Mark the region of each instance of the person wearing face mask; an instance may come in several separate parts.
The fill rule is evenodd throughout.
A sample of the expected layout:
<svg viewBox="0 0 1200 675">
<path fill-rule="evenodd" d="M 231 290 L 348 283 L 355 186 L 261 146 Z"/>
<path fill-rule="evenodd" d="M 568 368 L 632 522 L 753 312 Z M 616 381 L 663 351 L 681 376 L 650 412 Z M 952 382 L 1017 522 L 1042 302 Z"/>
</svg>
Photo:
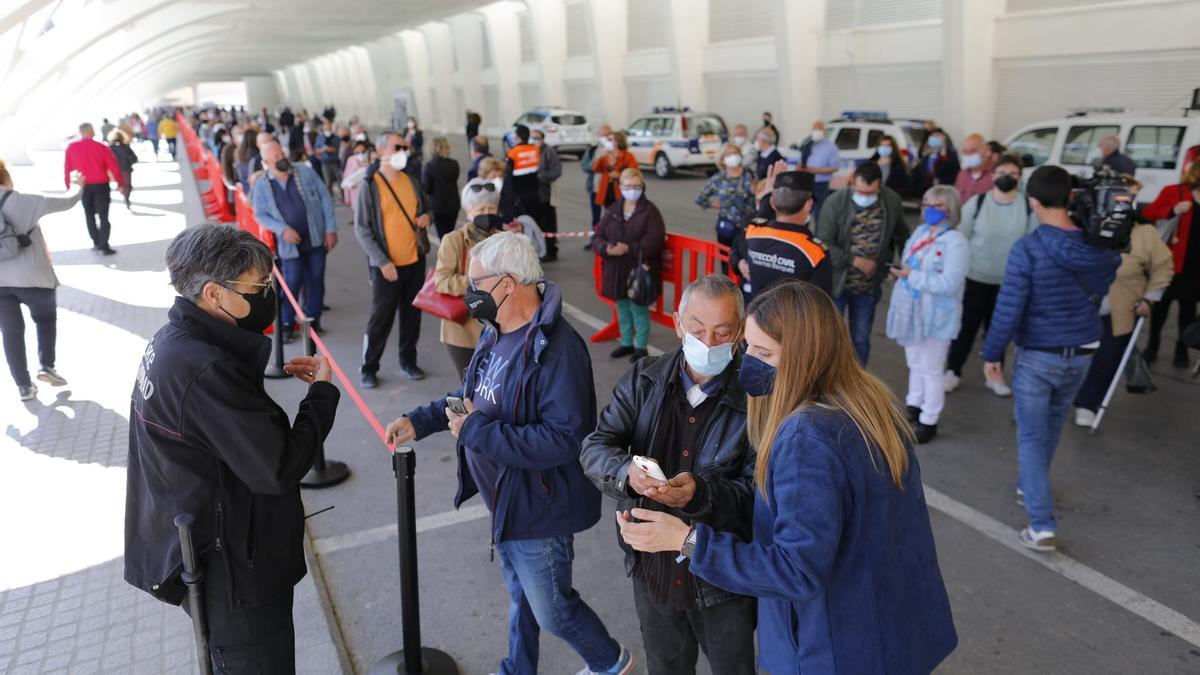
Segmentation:
<svg viewBox="0 0 1200 675">
<path fill-rule="evenodd" d="M 368 259 L 372 289 L 372 307 L 365 334 L 361 382 L 365 388 L 376 388 L 379 383 L 377 373 L 393 323 L 399 322 L 398 354 L 401 375 L 412 381 L 424 379 L 425 373 L 417 364 L 417 345 L 420 334 L 422 312 L 411 305 L 424 283 L 426 272 L 425 257 L 430 248 L 427 230 L 431 223 L 429 203 L 422 188 L 406 171 L 409 161 L 409 148 L 402 133 L 386 130 L 378 136 L 376 144 L 380 159 L 370 166 L 359 191 L 354 211 L 355 234 Z"/>
<path fill-rule="evenodd" d="M 877 164 L 880 168 L 884 187 L 887 187 L 899 195 L 903 196 L 907 194 L 910 180 L 909 168 L 905 159 L 900 152 L 896 139 L 888 134 L 879 138 L 875 151 L 868 161 Z"/>
<path fill-rule="evenodd" d="M 556 148 L 545 143 L 544 133 L 540 130 L 533 130 L 531 134 L 531 143 L 540 149 L 541 154 L 538 172 L 538 196 L 539 202 L 537 224 L 545 233 L 557 234 L 557 209 L 560 198 L 560 186 L 559 181 L 562 175 L 562 164 Z M 545 239 L 546 252 L 542 259 L 543 263 L 557 261 L 558 249 L 557 238 L 552 236 Z"/>
<path fill-rule="evenodd" d="M 718 154 L 717 163 L 719 171 L 711 176 L 696 196 L 695 203 L 705 210 L 712 208 L 717 210 L 716 236 L 717 242 L 727 247 L 732 244 L 737 228 L 751 219 L 755 211 L 754 177 L 743 164 L 741 150 L 733 143 L 726 143 Z"/>
<path fill-rule="evenodd" d="M 776 141 L 780 138 L 780 133 L 777 127 L 773 123 L 773 115 L 768 111 L 764 111 L 762 114 L 762 124 L 761 129 L 769 129 L 774 135 Z"/>
<path fill-rule="evenodd" d="M 742 156 L 742 165 L 752 169 L 757 166 L 758 155 L 756 146 L 751 140 L 747 127 L 743 124 L 739 124 L 734 127 L 733 135 L 730 140 L 739 150 Z"/>
<path fill-rule="evenodd" d="M 839 148 L 827 136 L 825 123 L 819 119 L 813 123 L 808 141 L 802 146 L 799 170 L 809 172 L 815 176 L 813 195 L 814 202 L 813 211 L 814 220 L 818 218 L 824 201 L 829 192 L 829 188 L 832 177 L 840 165 Z"/>
<path fill-rule="evenodd" d="M 193 611 L 182 579 L 178 531 L 171 519 L 184 513 L 194 517 L 193 541 L 205 573 L 203 593 L 214 673 L 295 673 L 293 587 L 306 575 L 304 514 L 299 485 L 332 428 L 340 396 L 325 356 L 294 357 L 284 371 L 309 386 L 293 418 L 264 391 L 263 376 L 272 344 L 261 332 L 273 323 L 277 299 L 271 282 L 272 252 L 250 233 L 226 224 L 206 223 L 185 229 L 169 245 L 165 258 L 171 284 L 178 293 L 165 324 L 150 340 L 138 369 L 131 403 L 125 519 L 124 580 L 161 601 Z"/>
<path fill-rule="evenodd" d="M 877 305 L 881 297 L 881 287 L 887 276 L 885 268 L 908 237 L 909 228 L 905 220 L 901 197 L 891 189 L 882 186 L 882 172 L 877 164 L 866 162 L 856 167 L 850 185 L 833 193 L 827 200 L 816 227 L 817 237 L 828 247 L 833 273 L 833 296 L 836 306 L 846 317 L 853 343 L 863 366 L 869 361 L 871 334 Z"/>
<path fill-rule="evenodd" d="M 505 181 L 505 164 L 501 159 L 494 157 L 487 157 L 479 165 L 479 177 L 495 186 L 500 195 L 498 214 L 503 224 L 507 224 L 522 216 L 528 216 L 521 201 L 512 190 L 509 181 Z"/>
<path fill-rule="evenodd" d="M 585 476 L 580 461 L 580 444 L 596 423 L 596 401 L 592 370 L 586 342 L 562 316 L 563 299 L 559 287 L 545 278 L 535 250 L 525 236 L 503 231 L 473 246 L 465 292 L 470 315 L 486 325 L 466 371 L 465 384 L 446 396 L 462 399 L 466 414 L 453 411 L 442 396 L 387 425 L 387 441 L 404 444 L 448 429 L 457 440 L 458 476 L 456 507 L 478 493 L 490 513 L 492 546 L 511 597 L 508 651 L 497 672 L 507 675 L 537 673 L 539 631 L 562 638 L 586 663 L 583 673 L 630 673 L 637 659 L 612 638 L 597 615 L 571 586 L 574 535 L 592 527 L 600 518 L 600 494 Z"/>
<path fill-rule="evenodd" d="M 415 117 L 410 116 L 407 120 L 404 135 L 410 149 L 411 166 L 418 168 L 422 166 L 424 141 L 423 132 L 420 128 Z"/>
<path fill-rule="evenodd" d="M 993 163 L 996 158 L 992 156 L 990 148 L 982 135 L 976 133 L 968 136 L 963 140 L 960 152 L 960 164 L 961 168 L 956 177 L 954 185 L 959 194 L 961 202 L 965 204 L 973 197 L 987 192 L 992 189 L 993 181 Z"/>
<path fill-rule="evenodd" d="M 628 139 L 625 132 L 618 131 L 601 138 L 600 145 L 602 152 L 597 152 L 592 167 L 595 178 L 595 195 L 593 203 L 603 209 L 620 199 L 620 179 L 622 172 L 628 169 L 639 169 L 638 164 L 632 153 L 628 152 Z"/>
<path fill-rule="evenodd" d="M 933 185 L 954 185 L 961 169 L 957 151 L 947 135 L 940 127 L 930 132 L 926 139 L 926 152 L 922 157 L 915 170 L 911 187 L 916 195 L 922 195 Z"/>
<path fill-rule="evenodd" d="M 250 199 L 259 224 L 276 234 L 278 252 L 285 281 L 296 297 L 304 296 L 304 313 L 313 320 L 313 330 L 323 331 L 321 322 L 325 283 L 326 255 L 336 246 L 338 238 L 332 198 L 318 174 L 307 164 L 294 164 L 285 158 L 281 146 L 272 141 L 263 147 L 262 160 L 266 168 L 263 178 L 255 182 Z M 284 341 L 294 339 L 295 311 L 290 302 L 283 302 L 281 308 Z"/>
<path fill-rule="evenodd" d="M 594 228 L 599 221 L 603 208 L 596 200 L 597 180 L 597 173 L 594 169 L 595 160 L 607 152 L 604 146 L 605 140 L 611 136 L 612 131 L 608 124 L 601 124 L 597 134 L 597 142 L 589 147 L 581 156 L 579 161 L 580 167 L 585 176 L 585 190 L 588 195 L 588 200 L 591 214 L 590 227 Z M 590 250 L 590 242 L 585 245 L 585 250 Z"/>
<path fill-rule="evenodd" d="M 754 144 L 757 152 L 757 157 L 754 172 L 755 177 L 760 180 L 766 176 L 771 166 L 784 158 L 777 148 L 778 134 L 767 126 L 756 131 Z"/>
<path fill-rule="evenodd" d="M 451 158 L 451 150 L 449 142 L 445 137 L 437 137 L 432 140 L 433 157 L 422 167 L 421 184 L 431 207 L 434 225 L 439 237 L 443 237 L 454 230 L 459 209 L 461 204 L 457 183 L 460 171 L 458 162 Z"/>
<path fill-rule="evenodd" d="M 775 174 L 773 189 L 768 199 L 775 214 L 774 219 L 754 218 L 744 232 L 745 255 L 736 262 L 742 277 L 750 280 L 752 297 L 780 283 L 791 280 L 800 280 L 812 283 L 828 293 L 832 293 L 833 271 L 827 248 L 812 233 L 809 227 L 814 180 L 812 175 L 801 171 L 783 171 Z"/>
<path fill-rule="evenodd" d="M 828 296 L 808 283 L 785 283 L 757 297 L 748 310 L 745 332 L 747 346 L 737 377 L 747 395 L 747 435 L 756 452 L 752 514 L 741 497 L 714 504 L 716 510 L 751 520 L 752 539 L 703 522 L 690 524 L 669 513 L 640 508 L 616 514 L 622 539 L 637 552 L 671 552 L 688 562 L 690 573 L 719 588 L 757 598 L 758 670 L 773 673 L 931 673 L 957 647 L 957 639 L 949 599 L 940 570 L 919 465 L 903 410 L 885 384 L 859 366 L 852 345 Z"/>
<path fill-rule="evenodd" d="M 649 307 L 635 303 L 628 295 L 628 277 L 640 264 L 647 267 L 656 278 L 658 265 L 665 243 L 665 225 L 658 207 L 645 197 L 645 180 L 639 169 L 626 169 L 620 174 L 620 199 L 607 208 L 595 229 L 592 240 L 593 252 L 600 257 L 602 265 L 601 295 L 615 302 L 620 330 L 620 346 L 609 354 L 611 358 L 629 357 L 633 363 L 646 356 L 650 326 Z"/>
<path fill-rule="evenodd" d="M 475 178 L 479 175 L 479 164 L 486 158 L 491 156 L 488 140 L 485 136 L 478 135 L 469 142 L 469 150 L 471 161 L 467 174 L 467 180 L 471 180 Z"/>
<path fill-rule="evenodd" d="M 903 346 L 909 371 L 909 382 L 906 406 L 918 443 L 927 443 L 935 437 L 945 398 L 942 374 L 950 341 L 958 335 L 961 321 L 963 288 L 968 267 L 969 251 L 966 238 L 956 228 L 960 219 L 961 207 L 956 190 L 949 186 L 935 186 L 925 194 L 922 201 L 922 224 L 917 227 L 904 246 L 899 267 L 891 267 L 890 272 L 897 282 L 890 299 L 886 335 Z"/>
<path fill-rule="evenodd" d="M 683 290 L 675 316 L 677 334 L 684 344 L 671 352 L 639 361 L 617 384 L 610 403 L 602 410 L 596 430 L 585 439 L 580 460 L 589 479 L 623 511 L 637 507 L 666 513 L 750 539 L 748 512 L 753 498 L 754 453 L 746 437 L 746 395 L 736 378 L 742 359 L 738 345 L 745 315 L 741 292 L 729 277 L 714 274 L 698 278 Z M 755 606 L 753 599 L 724 590 L 690 574 L 686 562 L 677 564 L 675 552 L 638 553 L 617 538 L 625 554 L 625 573 L 630 576 L 650 675 L 694 673 L 700 648 L 706 654 L 712 673 L 752 675 L 754 670 L 754 637 Z M 669 480 L 653 479 L 633 462 L 634 454 L 654 460 Z"/>
<path fill-rule="evenodd" d="M 347 158 L 343 171 L 343 178 L 341 184 L 344 202 L 347 207 L 353 209 L 357 199 L 357 194 L 372 160 L 371 154 L 373 147 L 368 140 L 362 139 L 354 142 L 351 155 Z"/>
<path fill-rule="evenodd" d="M 962 222 L 958 229 L 968 242 L 970 256 L 963 298 L 961 327 L 948 352 L 944 376 L 944 387 L 947 393 L 955 391 L 960 383 L 964 366 L 973 349 L 981 326 L 986 333 L 989 328 L 1010 252 L 1017 241 L 1038 227 L 1038 223 L 1025 195 L 1019 188 L 1022 169 L 1020 158 L 1007 154 L 998 160 L 993 170 L 993 187 L 986 193 L 979 195 L 963 204 Z M 1006 397 L 1013 393 L 1002 376 L 985 379 L 985 386 L 997 396 Z"/>
<path fill-rule="evenodd" d="M 338 188 L 341 180 L 341 166 L 339 156 L 343 139 L 335 128 L 332 120 L 327 119 L 322 122 L 319 133 L 316 134 L 311 155 L 317 158 L 320 162 L 321 172 L 326 188 L 332 192 Z"/>
</svg>

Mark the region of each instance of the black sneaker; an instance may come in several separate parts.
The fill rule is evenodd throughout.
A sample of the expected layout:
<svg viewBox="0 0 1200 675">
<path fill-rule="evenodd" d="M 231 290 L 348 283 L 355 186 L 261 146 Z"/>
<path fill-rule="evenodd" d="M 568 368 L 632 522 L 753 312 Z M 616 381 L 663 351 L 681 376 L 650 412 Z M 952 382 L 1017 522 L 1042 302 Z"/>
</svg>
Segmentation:
<svg viewBox="0 0 1200 675">
<path fill-rule="evenodd" d="M 624 357 L 634 353 L 634 347 L 622 345 L 610 353 L 610 358 L 615 358 L 613 359 Z"/>
<path fill-rule="evenodd" d="M 311 325 L 312 331 L 319 336 L 323 336 L 325 332 L 320 322 L 315 320 Z"/>
<path fill-rule="evenodd" d="M 548 263 L 557 262 L 558 258 L 557 253 L 552 254 L 548 254 L 540 258 L 538 262 L 544 263 Z"/>
<path fill-rule="evenodd" d="M 115 249 L 108 246 L 103 247 L 99 251 L 104 255 L 112 255 L 116 253 Z"/>
<path fill-rule="evenodd" d="M 413 381 L 418 381 L 423 380 L 426 376 L 425 372 L 419 367 L 415 365 L 400 365 L 400 373 L 406 378 Z"/>
<path fill-rule="evenodd" d="M 908 420 L 913 424 L 917 424 L 919 420 L 919 416 L 921 412 L 920 408 L 916 406 L 906 406 L 906 411 L 908 416 Z"/>
<path fill-rule="evenodd" d="M 379 387 L 379 381 L 377 377 L 374 373 L 362 373 L 360 381 L 363 388 L 368 389 L 373 389 Z"/>
<path fill-rule="evenodd" d="M 1187 347 L 1177 344 L 1172 362 L 1173 368 L 1185 369 L 1189 367 L 1190 363 Z"/>
<path fill-rule="evenodd" d="M 630 360 L 633 364 L 637 362 L 644 357 L 648 356 L 648 351 L 645 349 L 633 349 L 633 350 L 630 356 Z"/>
<path fill-rule="evenodd" d="M 915 437 L 918 444 L 924 444 L 933 440 L 937 434 L 937 425 L 928 425 L 918 422 L 914 426 Z"/>
</svg>

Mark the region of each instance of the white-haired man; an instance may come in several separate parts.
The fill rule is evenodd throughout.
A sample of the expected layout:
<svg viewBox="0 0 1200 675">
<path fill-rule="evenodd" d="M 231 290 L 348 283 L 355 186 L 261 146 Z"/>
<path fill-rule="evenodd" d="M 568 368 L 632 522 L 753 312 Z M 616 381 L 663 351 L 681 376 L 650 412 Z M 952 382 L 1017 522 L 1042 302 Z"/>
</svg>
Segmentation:
<svg viewBox="0 0 1200 675">
<path fill-rule="evenodd" d="M 562 297 L 557 285 L 544 280 L 536 252 L 526 236 L 502 231 L 473 246 L 465 299 L 472 317 L 486 324 L 460 388 L 393 421 L 387 428 L 389 442 L 405 443 L 447 429 L 457 438 L 459 484 L 455 507 L 478 492 L 492 515 L 492 539 L 511 598 L 509 653 L 500 663 L 500 674 L 537 673 L 538 635 L 542 629 L 563 639 L 587 662 L 583 673 L 628 673 L 636 662 L 631 652 L 611 638 L 600 619 L 572 587 L 573 535 L 592 527 L 600 518 L 600 494 L 585 476 L 579 461 L 581 442 L 596 425 L 596 401 L 590 359 L 585 342 L 562 316 Z M 457 412 L 448 405 L 451 397 L 463 401 Z"/>
</svg>

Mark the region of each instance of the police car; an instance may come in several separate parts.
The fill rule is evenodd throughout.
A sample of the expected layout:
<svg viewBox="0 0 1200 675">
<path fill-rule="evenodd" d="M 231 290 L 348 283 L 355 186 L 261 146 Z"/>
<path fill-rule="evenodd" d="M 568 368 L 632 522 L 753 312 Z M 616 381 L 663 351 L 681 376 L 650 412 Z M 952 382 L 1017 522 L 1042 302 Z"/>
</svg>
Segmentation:
<svg viewBox="0 0 1200 675">
<path fill-rule="evenodd" d="M 557 107 L 539 106 L 524 113 L 513 123 L 527 126 L 531 131 L 540 130 L 544 135 L 546 144 L 555 147 L 560 154 L 572 154 L 580 157 L 595 141 L 586 117 L 582 112 Z"/>
<path fill-rule="evenodd" d="M 1136 167 L 1135 177 L 1144 184 L 1138 195 L 1138 203 L 1147 204 L 1154 200 L 1162 188 L 1179 182 L 1188 148 L 1200 143 L 1200 117 L 1168 117 L 1131 114 L 1122 109 L 1078 109 L 1066 117 L 1027 125 L 1011 135 L 1006 142 L 1009 152 L 1021 157 L 1026 176 L 1035 168 L 1044 164 L 1059 165 L 1076 175 L 1088 177 L 1101 162 L 1100 139 L 1112 135 L 1120 140 L 1121 152 L 1132 159 Z M 1200 111 L 1200 94 L 1196 94 L 1195 109 Z"/>
<path fill-rule="evenodd" d="M 699 167 L 714 167 L 721 146 L 728 140 L 728 129 L 722 117 L 713 113 L 692 112 L 689 108 L 655 107 L 651 114 L 640 117 L 633 121 L 626 130 L 629 144 L 628 148 L 640 165 L 653 168 L 655 175 L 661 178 L 672 177 L 678 168 Z"/>
<path fill-rule="evenodd" d="M 886 112 L 868 111 L 844 111 L 840 117 L 826 122 L 826 137 L 836 145 L 839 151 L 840 167 L 831 180 L 831 187 L 835 189 L 844 185 L 856 166 L 872 157 L 881 137 L 891 135 L 896 141 L 901 155 L 909 166 L 913 166 L 919 157 L 919 150 L 926 134 L 923 120 L 903 118 L 890 118 Z M 810 139 L 807 135 L 802 141 L 793 143 L 779 151 L 792 166 L 799 165 L 803 145 Z"/>
</svg>

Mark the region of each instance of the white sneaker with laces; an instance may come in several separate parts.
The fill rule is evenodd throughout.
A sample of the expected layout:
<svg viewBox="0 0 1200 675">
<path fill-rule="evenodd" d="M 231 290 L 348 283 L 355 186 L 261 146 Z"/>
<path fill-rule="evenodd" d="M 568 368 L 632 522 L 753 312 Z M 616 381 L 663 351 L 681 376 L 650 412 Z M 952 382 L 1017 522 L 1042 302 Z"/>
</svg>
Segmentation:
<svg viewBox="0 0 1200 675">
<path fill-rule="evenodd" d="M 1002 381 L 997 382 L 985 381 L 985 386 L 995 395 L 999 397 L 1009 397 L 1012 393 L 1011 388 Z"/>
<path fill-rule="evenodd" d="M 1096 413 L 1085 408 L 1075 408 L 1074 422 L 1077 426 L 1089 428 L 1094 424 L 1096 417 Z"/>
<path fill-rule="evenodd" d="M 944 393 L 950 393 L 956 390 L 960 383 L 960 377 L 955 374 L 952 370 L 946 370 L 943 376 Z"/>
<path fill-rule="evenodd" d="M 1026 527 L 1019 532 L 1019 543 L 1023 546 L 1032 550 L 1040 552 L 1054 552 L 1056 549 L 1056 533 L 1053 531 L 1036 531 L 1028 527 Z"/>
</svg>

